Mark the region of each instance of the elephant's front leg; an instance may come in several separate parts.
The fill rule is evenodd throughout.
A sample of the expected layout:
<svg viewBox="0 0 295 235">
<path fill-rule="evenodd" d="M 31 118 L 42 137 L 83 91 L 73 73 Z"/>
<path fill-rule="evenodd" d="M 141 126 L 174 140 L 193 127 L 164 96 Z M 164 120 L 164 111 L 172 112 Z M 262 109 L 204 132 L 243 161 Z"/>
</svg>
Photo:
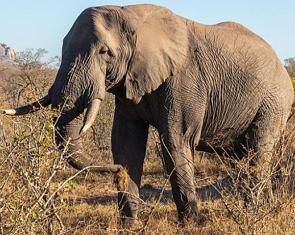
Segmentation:
<svg viewBox="0 0 295 235">
<path fill-rule="evenodd" d="M 194 181 L 194 174 L 193 153 L 192 149 L 188 141 L 184 138 L 179 135 L 162 135 L 161 139 L 163 152 L 164 156 L 165 167 L 170 178 L 172 189 L 173 197 L 176 204 L 180 221 L 183 222 L 190 219 L 197 221 L 198 217 L 196 202 L 195 186 Z"/>
<path fill-rule="evenodd" d="M 126 191 L 118 193 L 118 204 L 120 212 L 121 218 L 121 222 L 126 225 L 133 224 L 137 221 L 137 215 L 139 199 L 139 190 L 146 148 L 147 139 L 148 135 L 148 124 L 138 121 L 132 121 L 127 119 L 116 110 L 114 120 L 112 134 L 112 148 L 113 156 L 115 164 L 120 164 L 126 168 L 128 172 L 130 179 Z"/>
</svg>

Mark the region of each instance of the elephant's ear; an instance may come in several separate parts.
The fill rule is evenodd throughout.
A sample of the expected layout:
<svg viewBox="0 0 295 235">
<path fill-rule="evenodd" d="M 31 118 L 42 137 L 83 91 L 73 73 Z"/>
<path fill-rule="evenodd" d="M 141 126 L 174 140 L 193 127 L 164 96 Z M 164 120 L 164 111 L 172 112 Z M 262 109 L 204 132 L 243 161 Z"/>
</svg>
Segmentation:
<svg viewBox="0 0 295 235">
<path fill-rule="evenodd" d="M 151 13 L 147 16 L 136 30 L 136 46 L 132 60 L 127 73 L 125 83 L 126 97 L 136 103 L 140 101 L 142 96 L 155 90 L 169 77 L 174 75 L 183 67 L 185 62 L 186 62 L 188 50 L 188 39 L 186 23 L 184 19 L 175 15 L 166 9 L 160 9 L 162 10 Z"/>
</svg>

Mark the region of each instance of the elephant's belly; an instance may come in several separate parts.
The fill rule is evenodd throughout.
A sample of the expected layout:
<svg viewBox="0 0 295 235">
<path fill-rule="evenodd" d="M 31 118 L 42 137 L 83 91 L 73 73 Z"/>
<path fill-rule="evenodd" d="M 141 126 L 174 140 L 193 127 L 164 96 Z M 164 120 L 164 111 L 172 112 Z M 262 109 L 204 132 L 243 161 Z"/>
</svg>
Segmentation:
<svg viewBox="0 0 295 235">
<path fill-rule="evenodd" d="M 198 145 L 196 146 L 196 150 L 206 152 L 212 153 L 216 153 L 220 155 L 226 154 L 228 156 L 233 156 L 236 158 L 242 158 L 245 154 L 245 150 L 243 144 L 245 140 L 245 135 L 250 127 L 253 119 L 249 119 L 252 121 L 245 121 L 240 123 L 238 122 L 232 127 L 221 128 L 215 131 L 209 130 L 202 130 L 202 132 Z"/>
<path fill-rule="evenodd" d="M 243 102 L 239 103 L 238 102 L 231 105 L 232 106 L 220 107 L 222 104 L 217 105 L 219 110 L 215 111 L 212 109 L 210 110 L 209 115 L 205 116 L 205 119 L 202 128 L 201 135 L 200 139 L 202 143 L 216 147 L 225 148 L 230 147 L 237 143 L 243 136 L 245 132 L 249 127 L 253 121 L 258 110 L 258 105 L 254 105 L 251 107 Z"/>
<path fill-rule="evenodd" d="M 214 131 L 210 131 L 202 130 L 202 132 L 199 143 L 199 148 L 203 148 L 207 149 L 211 147 L 218 148 L 230 148 L 232 147 L 242 140 L 244 134 L 250 124 L 250 121 L 249 123 L 247 122 L 245 126 L 245 123 L 240 123 L 242 124 L 232 127 L 221 128 L 218 130 Z"/>
<path fill-rule="evenodd" d="M 202 135 L 201 134 L 200 142 L 205 143 L 208 145 L 216 147 L 224 147 L 232 145 L 239 136 L 242 133 L 237 132 L 237 130 L 233 129 L 229 129 L 227 130 L 223 130 L 219 132 L 210 134 Z"/>
</svg>

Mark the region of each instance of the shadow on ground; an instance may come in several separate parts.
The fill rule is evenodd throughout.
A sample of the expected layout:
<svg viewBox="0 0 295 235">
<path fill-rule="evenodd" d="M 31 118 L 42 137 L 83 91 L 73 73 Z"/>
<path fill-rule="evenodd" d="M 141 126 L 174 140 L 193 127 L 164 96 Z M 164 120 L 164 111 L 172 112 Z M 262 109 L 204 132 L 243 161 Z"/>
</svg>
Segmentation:
<svg viewBox="0 0 295 235">
<path fill-rule="evenodd" d="M 213 184 L 207 185 L 202 187 L 196 188 L 196 192 L 197 196 L 201 201 L 214 200 L 221 198 L 221 192 L 226 190 L 229 191 L 231 190 L 233 186 L 232 181 L 230 177 L 226 177 L 221 180 Z M 145 184 L 140 190 L 140 198 L 145 201 L 157 201 L 160 197 L 160 202 L 165 204 L 173 201 L 171 190 L 167 190 L 160 188 L 156 188 L 149 184 Z M 114 195 L 100 195 L 102 196 L 87 197 L 71 199 L 64 199 L 67 203 L 71 205 L 85 203 L 92 205 L 100 204 L 105 205 L 109 205 L 117 202 L 117 197 Z"/>
<path fill-rule="evenodd" d="M 234 186 L 231 177 L 228 176 L 224 178 L 213 184 L 207 185 L 200 187 L 196 187 L 196 194 L 199 200 L 204 201 L 209 201 L 209 200 L 213 201 L 221 198 L 223 193 L 226 192 L 226 194 L 234 193 Z M 171 190 L 166 190 L 161 188 L 157 188 L 149 184 L 145 184 L 140 190 L 140 198 L 144 201 L 148 202 L 160 200 L 161 203 L 166 204 L 173 201 L 172 193 Z M 117 195 L 100 195 L 102 196 L 84 197 L 79 198 L 71 199 L 73 198 L 63 199 L 70 205 L 85 203 L 91 205 L 95 205 L 99 204 L 104 205 L 110 205 L 117 202 Z M 293 184 L 293 190 L 290 190 L 290 193 L 293 194 L 295 193 L 295 188 Z"/>
</svg>

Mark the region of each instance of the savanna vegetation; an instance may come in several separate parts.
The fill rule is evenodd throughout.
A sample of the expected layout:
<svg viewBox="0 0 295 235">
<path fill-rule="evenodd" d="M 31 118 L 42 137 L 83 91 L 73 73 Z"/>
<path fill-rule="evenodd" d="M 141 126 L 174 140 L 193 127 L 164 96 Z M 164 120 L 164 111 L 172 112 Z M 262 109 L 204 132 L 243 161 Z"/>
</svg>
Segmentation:
<svg viewBox="0 0 295 235">
<path fill-rule="evenodd" d="M 177 223 L 177 214 L 170 190 L 169 179 L 162 167 L 160 148 L 156 131 L 151 127 L 142 182 L 140 216 L 144 226 L 138 231 L 120 231 L 117 226 L 118 212 L 116 198 L 117 189 L 111 174 L 97 175 L 84 171 L 78 172 L 67 165 L 63 156 L 54 145 L 53 128 L 52 119 L 60 114 L 57 110 L 44 109 L 40 112 L 20 117 L 0 116 L 0 234 L 115 234 L 120 233 L 167 234 L 295 234 L 295 207 L 294 190 L 295 116 L 290 117 L 287 130 L 275 150 L 273 163 L 275 188 L 275 199 L 256 208 L 244 206 L 240 191 L 241 183 L 239 179 L 241 174 L 249 174 L 249 159 L 233 163 L 232 159 L 199 153 L 195 157 L 195 178 L 199 200 L 198 206 L 202 220 L 199 224 L 193 222 L 184 227 Z M 1 108 L 20 105 L 35 100 L 45 94 L 55 78 L 57 70 L 55 66 L 56 60 L 46 63 L 40 62 L 45 50 L 21 52 L 15 64 L 0 62 Z M 95 158 L 97 166 L 112 162 L 110 147 L 110 141 L 114 102 L 113 96 L 109 94 L 92 129 L 85 137 L 85 149 Z M 294 59 L 285 60 L 287 71 L 294 77 L 295 66 Z M 248 198 L 254 199 L 250 190 Z M 247 187 L 247 182 L 243 182 L 243 187 Z"/>
</svg>

